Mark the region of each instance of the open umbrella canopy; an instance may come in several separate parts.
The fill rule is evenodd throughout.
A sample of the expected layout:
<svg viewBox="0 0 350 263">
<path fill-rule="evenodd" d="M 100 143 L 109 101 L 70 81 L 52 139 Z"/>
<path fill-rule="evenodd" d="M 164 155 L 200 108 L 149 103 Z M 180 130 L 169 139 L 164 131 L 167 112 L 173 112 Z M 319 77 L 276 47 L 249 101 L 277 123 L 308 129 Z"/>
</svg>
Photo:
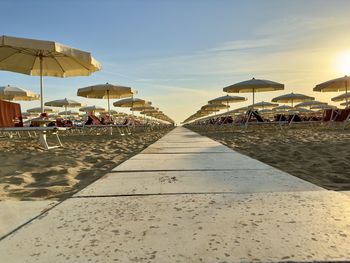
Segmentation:
<svg viewBox="0 0 350 263">
<path fill-rule="evenodd" d="M 25 89 L 8 85 L 6 86 L 0 87 L 0 99 L 4 100 L 15 101 L 26 101 L 39 100 L 40 98 L 40 96 L 31 91 L 29 91 Z"/>
<path fill-rule="evenodd" d="M 293 103 L 300 102 L 311 101 L 315 99 L 314 97 L 308 96 L 303 94 L 293 93 L 288 93 L 290 94 L 285 94 L 274 98 L 273 97 L 272 102 L 283 103 L 291 103 L 293 108 Z"/>
<path fill-rule="evenodd" d="M 154 109 L 153 105 L 152 107 L 151 104 L 144 104 L 143 106 L 131 107 L 130 110 L 135 111 L 142 111 L 146 109 Z"/>
<path fill-rule="evenodd" d="M 313 90 L 313 91 L 322 92 L 333 92 L 346 91 L 346 94 L 349 86 L 350 77 L 349 76 L 346 76 L 330 80 L 319 84 L 314 87 Z"/>
<path fill-rule="evenodd" d="M 282 105 L 277 107 L 276 107 L 272 109 L 273 111 L 278 112 L 283 112 L 291 110 L 295 109 L 294 108 L 290 106 L 286 105 Z"/>
<path fill-rule="evenodd" d="M 349 100 L 350 98 L 350 93 L 345 93 L 343 94 L 342 94 L 338 96 L 332 98 L 331 100 L 335 102 L 337 102 L 345 100 Z"/>
<path fill-rule="evenodd" d="M 142 99 L 136 98 L 126 98 L 128 99 L 123 99 L 115 102 L 112 104 L 116 107 L 125 107 L 129 108 L 136 107 L 141 107 L 145 105 L 146 104 L 151 104 L 151 103 L 146 101 Z"/>
<path fill-rule="evenodd" d="M 297 108 L 309 107 L 317 105 L 326 105 L 329 103 L 323 102 L 312 100 L 313 101 L 308 101 L 302 102 L 294 106 Z"/>
<path fill-rule="evenodd" d="M 92 112 L 90 111 L 101 112 L 106 111 L 106 109 L 102 107 L 93 105 L 91 106 L 86 106 L 79 109 L 79 111 L 86 112 Z"/>
<path fill-rule="evenodd" d="M 12 71 L 29 75 L 40 76 L 41 104 L 41 108 L 44 109 L 43 80 L 42 81 L 43 76 L 61 77 L 82 76 L 87 76 L 101 69 L 100 63 L 92 57 L 90 53 L 66 46 L 56 42 L 6 36 L 0 36 L 0 70 Z"/>
<path fill-rule="evenodd" d="M 341 106 L 346 106 L 346 107 L 350 106 L 350 101 L 348 101 L 346 102 L 340 103 Z"/>
<path fill-rule="evenodd" d="M 86 87 L 78 89 L 77 94 L 79 96 L 89 98 L 103 99 L 107 99 L 124 98 L 131 97 L 133 94 L 131 87 L 129 87 L 117 85 L 107 83 L 105 84 L 100 84 Z"/>
<path fill-rule="evenodd" d="M 90 98 L 103 99 L 107 99 L 108 107 L 108 111 L 110 111 L 110 99 L 113 98 L 123 98 L 132 97 L 133 95 L 132 89 L 129 87 L 117 85 L 113 85 L 108 83 L 104 84 L 100 84 L 87 87 L 78 89 L 77 94 L 79 96 Z"/>
<path fill-rule="evenodd" d="M 86 104 L 82 103 L 72 100 L 65 98 L 63 99 L 56 100 L 50 101 L 45 103 L 45 106 L 60 107 L 69 107 L 74 108 L 81 107 L 85 105 Z"/>
<path fill-rule="evenodd" d="M 238 96 L 234 96 L 226 95 L 208 101 L 209 104 L 212 104 L 225 103 L 225 104 L 237 102 L 242 102 L 248 100 L 244 97 Z"/>
<path fill-rule="evenodd" d="M 256 108 L 260 109 L 259 108 L 263 109 L 268 108 L 272 108 L 278 106 L 278 104 L 274 103 L 267 102 L 261 101 L 263 102 L 259 102 L 248 106 L 249 107 Z"/>
<path fill-rule="evenodd" d="M 69 111 L 64 111 L 57 113 L 60 115 L 62 115 L 75 116 L 79 115 L 79 112 L 68 110 Z"/>
<path fill-rule="evenodd" d="M 257 79 L 253 78 L 253 79 L 237 83 L 224 88 L 223 90 L 224 92 L 233 93 L 253 93 L 253 104 L 255 104 L 255 93 L 258 92 L 263 92 L 280 90 L 284 90 L 284 84 L 283 84 L 268 80 Z"/>
<path fill-rule="evenodd" d="M 311 109 L 323 110 L 332 109 L 337 109 L 337 107 L 333 105 L 313 105 L 315 106 L 311 106 Z"/>
<path fill-rule="evenodd" d="M 42 113 L 42 108 L 40 107 L 36 107 L 34 108 L 28 109 L 27 112 L 32 113 Z M 44 112 L 49 113 L 59 112 L 57 111 L 59 110 L 55 110 L 51 108 L 45 107 L 44 108 Z"/>
<path fill-rule="evenodd" d="M 220 104 L 207 104 L 201 107 L 202 110 L 217 111 L 222 109 L 226 109 L 230 107 L 228 105 Z"/>
</svg>

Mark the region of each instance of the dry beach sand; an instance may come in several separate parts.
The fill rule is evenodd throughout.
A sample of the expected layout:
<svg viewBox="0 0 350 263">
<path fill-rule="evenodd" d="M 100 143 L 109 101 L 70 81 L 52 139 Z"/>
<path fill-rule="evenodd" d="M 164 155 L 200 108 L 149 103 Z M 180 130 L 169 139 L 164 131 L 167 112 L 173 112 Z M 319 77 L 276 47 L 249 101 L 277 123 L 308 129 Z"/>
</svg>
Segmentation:
<svg viewBox="0 0 350 263">
<path fill-rule="evenodd" d="M 8 139 L 10 138 L 0 138 L 0 200 L 31 200 L 54 199 L 63 199 L 74 194 L 76 192 L 102 176 L 111 169 L 132 156 L 138 153 L 146 147 L 160 138 L 170 129 L 166 130 L 149 132 L 140 131 L 128 136 L 112 135 L 64 135 L 60 136 L 64 147 L 45 151 L 39 148 L 36 139 L 24 138 Z"/>
<path fill-rule="evenodd" d="M 293 175 L 330 190 L 350 190 L 350 129 L 344 130 L 331 128 L 297 127 L 285 130 L 257 127 L 249 127 L 247 132 L 242 132 L 238 129 L 224 131 L 220 128 L 215 131 L 196 131 L 220 142 L 241 153 L 247 155 Z"/>
</svg>

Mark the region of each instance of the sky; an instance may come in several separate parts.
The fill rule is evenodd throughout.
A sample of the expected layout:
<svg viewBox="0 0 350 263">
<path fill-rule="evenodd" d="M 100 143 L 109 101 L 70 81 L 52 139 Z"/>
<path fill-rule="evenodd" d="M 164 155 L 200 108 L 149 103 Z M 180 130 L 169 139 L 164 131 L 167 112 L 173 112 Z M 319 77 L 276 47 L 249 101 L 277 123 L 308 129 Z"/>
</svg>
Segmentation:
<svg viewBox="0 0 350 263">
<path fill-rule="evenodd" d="M 89 52 L 102 64 L 102 70 L 87 77 L 76 77 L 62 78 L 44 77 L 45 92 L 44 101 L 67 98 L 80 101 L 92 105 L 107 106 L 106 100 L 88 99 L 76 96 L 77 89 L 96 84 L 109 83 L 132 87 L 138 91 L 137 97 L 149 100 L 157 107 L 178 123 L 198 110 L 211 99 L 224 95 L 223 88 L 232 84 L 253 78 L 266 79 L 286 84 L 284 91 L 256 93 L 256 101 L 270 101 L 273 97 L 292 92 L 314 96 L 317 100 L 328 101 L 339 93 L 318 93 L 311 91 L 315 85 L 328 80 L 350 74 L 350 17 L 348 11 L 350 7 L 350 1 L 294 0 L 255 0 L 238 1 L 230 0 L 139 0 L 111 1 L 73 0 L 49 1 L 1 0 L 2 14 L 1 31 L 3 35 L 54 41 Z M 11 85 L 39 92 L 39 77 L 4 71 L 0 71 L 0 86 Z M 244 96 L 249 100 L 242 103 L 231 104 L 231 109 L 252 104 L 252 95 L 248 93 L 232 94 Z M 31 102 L 20 102 L 23 111 L 29 108 L 40 106 L 40 100 Z"/>
</svg>

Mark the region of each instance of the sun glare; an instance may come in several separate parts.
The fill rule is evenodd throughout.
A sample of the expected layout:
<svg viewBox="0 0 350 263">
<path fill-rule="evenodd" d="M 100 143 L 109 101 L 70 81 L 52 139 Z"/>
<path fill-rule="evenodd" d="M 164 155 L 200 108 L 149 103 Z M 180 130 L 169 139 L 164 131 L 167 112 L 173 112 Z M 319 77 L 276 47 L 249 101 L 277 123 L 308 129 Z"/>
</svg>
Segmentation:
<svg viewBox="0 0 350 263">
<path fill-rule="evenodd" d="M 350 51 L 346 51 L 339 54 L 337 60 L 337 68 L 342 74 L 346 75 L 350 75 Z"/>
</svg>

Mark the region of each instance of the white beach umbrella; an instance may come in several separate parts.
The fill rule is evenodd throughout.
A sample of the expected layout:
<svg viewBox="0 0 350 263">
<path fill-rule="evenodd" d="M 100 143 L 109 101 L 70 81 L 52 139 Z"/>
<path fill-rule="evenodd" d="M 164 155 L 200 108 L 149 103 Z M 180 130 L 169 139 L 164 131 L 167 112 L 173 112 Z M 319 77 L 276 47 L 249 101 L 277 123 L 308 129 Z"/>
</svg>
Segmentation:
<svg viewBox="0 0 350 263">
<path fill-rule="evenodd" d="M 45 103 L 45 106 L 58 107 L 63 107 L 65 108 L 65 112 L 67 112 L 67 109 L 68 107 L 72 108 L 76 108 L 81 107 L 87 104 L 82 103 L 72 100 L 65 98 L 63 99 L 56 100 L 50 101 Z M 62 113 L 64 114 L 62 115 L 68 115 L 66 114 Z"/>
<path fill-rule="evenodd" d="M 311 106 L 311 109 L 322 110 L 333 109 L 337 109 L 337 107 L 333 105 L 328 105 L 329 104 L 325 105 L 317 105 Z"/>
<path fill-rule="evenodd" d="M 208 101 L 209 104 L 227 104 L 225 105 L 229 106 L 229 103 L 235 103 L 242 102 L 248 100 L 244 97 L 238 96 L 234 96 L 226 95 Z M 228 110 L 228 107 L 227 108 Z"/>
<path fill-rule="evenodd" d="M 102 107 L 94 105 L 90 106 L 86 106 L 79 109 L 79 111 L 86 112 L 102 112 L 106 111 L 106 109 Z"/>
<path fill-rule="evenodd" d="M 64 111 L 57 113 L 60 115 L 75 116 L 79 115 L 79 112 L 74 111 L 70 110 L 66 111 Z"/>
<path fill-rule="evenodd" d="M 29 75 L 40 76 L 40 88 L 41 108 L 44 109 L 43 76 L 59 77 L 82 76 L 87 76 L 101 69 L 100 63 L 93 58 L 90 53 L 69 47 L 56 42 L 30 39 L 5 36 L 0 36 L 0 70 L 12 71 Z"/>
<path fill-rule="evenodd" d="M 299 108 L 308 107 L 319 105 L 326 105 L 329 103 L 323 102 L 312 100 L 313 101 L 308 101 L 302 102 L 296 105 L 295 104 L 295 108 Z"/>
<path fill-rule="evenodd" d="M 345 93 L 343 94 L 342 94 L 338 96 L 332 98 L 331 100 L 335 102 L 343 101 L 344 100 L 348 101 L 350 97 L 350 93 Z"/>
<path fill-rule="evenodd" d="M 263 102 L 259 102 L 248 106 L 248 107 L 262 109 L 277 107 L 278 105 L 277 103 L 273 103 L 267 102 L 261 101 Z"/>
<path fill-rule="evenodd" d="M 57 112 L 59 111 L 51 108 L 46 107 L 45 106 L 43 110 L 41 107 L 36 107 L 34 108 L 28 109 L 27 112 L 32 113 L 43 113 L 41 112 L 52 113 Z"/>
<path fill-rule="evenodd" d="M 285 94 L 274 98 L 273 97 L 272 102 L 283 103 L 291 103 L 291 106 L 294 107 L 294 103 L 299 102 L 311 101 L 315 99 L 314 97 L 308 96 L 303 94 L 293 93 L 288 93 L 290 94 Z"/>
<path fill-rule="evenodd" d="M 224 88 L 223 90 L 224 92 L 233 93 L 252 93 L 253 95 L 253 104 L 255 104 L 255 93 L 258 92 L 263 92 L 280 90 L 284 90 L 284 84 L 283 84 L 268 80 L 257 79 L 253 78 L 253 79 L 246 81 L 240 82 Z"/>
<path fill-rule="evenodd" d="M 350 83 L 349 84 L 350 78 L 349 76 L 345 76 L 343 77 L 342 77 L 324 82 L 315 86 L 313 90 L 313 91 L 324 92 L 334 92 L 345 91 L 345 94 L 348 94 L 348 90 Z M 345 95 L 345 100 L 348 101 L 348 97 L 346 96 Z"/>
<path fill-rule="evenodd" d="M 293 110 L 294 108 L 290 106 L 286 105 L 282 105 L 277 107 L 276 107 L 272 109 L 273 111 L 278 112 L 288 112 L 289 110 Z"/>
<path fill-rule="evenodd" d="M 40 96 L 31 91 L 21 88 L 8 85 L 6 86 L 0 87 L 0 99 L 4 100 L 13 101 L 26 101 L 39 100 L 40 98 Z"/>
<path fill-rule="evenodd" d="M 79 96 L 90 98 L 103 99 L 107 99 L 108 105 L 108 111 L 110 111 L 110 99 L 132 97 L 133 95 L 132 89 L 129 87 L 117 85 L 113 85 L 108 83 L 104 84 L 100 84 L 87 87 L 78 89 L 77 94 Z"/>
</svg>

